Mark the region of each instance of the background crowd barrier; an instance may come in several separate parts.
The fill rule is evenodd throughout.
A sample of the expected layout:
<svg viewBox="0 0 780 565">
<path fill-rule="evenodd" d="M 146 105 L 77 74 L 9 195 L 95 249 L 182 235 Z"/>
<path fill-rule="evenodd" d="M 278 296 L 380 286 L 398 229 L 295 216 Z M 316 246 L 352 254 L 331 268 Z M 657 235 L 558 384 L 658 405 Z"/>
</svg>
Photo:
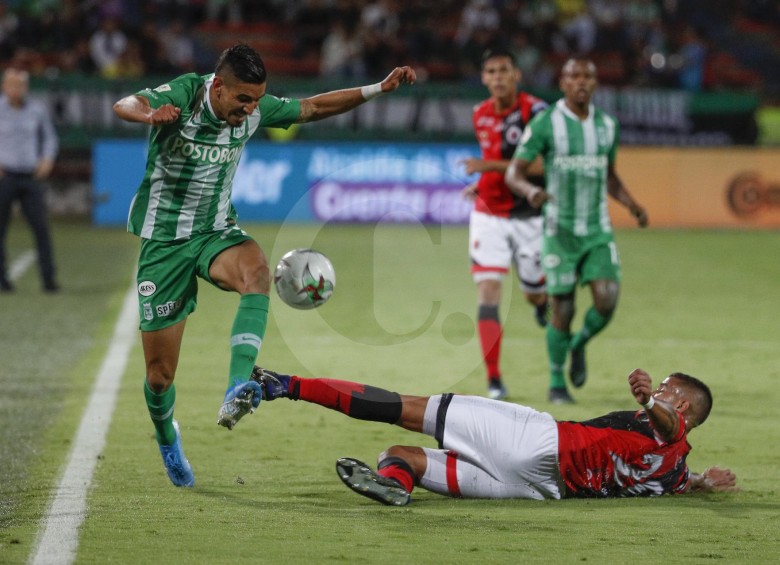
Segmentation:
<svg viewBox="0 0 780 565">
<path fill-rule="evenodd" d="M 477 178 L 465 175 L 462 160 L 477 155 L 477 144 L 329 143 L 298 142 L 287 144 L 254 141 L 246 146 L 235 177 L 233 197 L 241 222 L 340 222 L 344 223 L 407 222 L 466 224 L 472 204 L 459 195 L 464 185 Z M 618 154 L 617 171 L 635 198 L 647 208 L 653 227 L 724 227 L 765 228 L 780 227 L 780 149 L 733 148 L 687 149 L 624 147 Z M 103 140 L 95 144 L 93 155 L 93 221 L 98 225 L 124 225 L 129 205 L 144 172 L 147 145 L 142 140 Z M 636 225 L 626 210 L 611 200 L 612 219 L 617 228 Z"/>
</svg>

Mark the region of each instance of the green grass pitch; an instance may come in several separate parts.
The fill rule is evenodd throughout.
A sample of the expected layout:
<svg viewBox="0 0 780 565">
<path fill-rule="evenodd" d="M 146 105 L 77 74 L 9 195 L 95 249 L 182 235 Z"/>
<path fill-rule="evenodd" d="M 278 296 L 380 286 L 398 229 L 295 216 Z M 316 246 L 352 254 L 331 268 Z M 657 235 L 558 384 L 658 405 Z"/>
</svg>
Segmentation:
<svg viewBox="0 0 780 565">
<path fill-rule="evenodd" d="M 215 424 L 227 380 L 228 337 L 238 297 L 202 284 L 198 310 L 189 320 L 178 373 L 176 414 L 198 483 L 192 491 L 173 488 L 164 473 L 142 396 L 143 355 L 136 341 L 87 500 L 88 510 L 80 534 L 76 563 L 572 563 L 770 563 L 780 554 L 779 320 L 780 243 L 775 232 L 648 230 L 619 231 L 617 238 L 624 269 L 621 300 L 613 323 L 588 346 L 590 377 L 573 406 L 552 406 L 546 402 L 547 366 L 543 331 L 537 328 L 515 282 L 506 286 L 501 313 L 506 329 L 501 363 L 512 401 L 532 405 L 562 419 L 582 419 L 634 406 L 625 378 L 634 367 L 644 367 L 658 380 L 677 369 L 700 377 L 712 386 L 716 400 L 710 420 L 691 434 L 690 466 L 698 471 L 713 463 L 735 469 L 742 491 L 738 493 L 620 500 L 509 501 L 453 500 L 416 489 L 410 507 L 387 508 L 349 492 L 335 476 L 335 459 L 349 455 L 373 463 L 378 452 L 393 444 L 434 446 L 432 439 L 382 424 L 356 421 L 314 405 L 283 400 L 263 404 L 231 432 Z M 244 226 L 260 241 L 272 263 L 293 247 L 311 246 L 328 254 L 337 269 L 336 290 L 330 302 L 315 311 L 293 311 L 272 295 L 271 316 L 259 363 L 280 371 L 357 380 L 411 394 L 458 393 L 484 394 L 485 383 L 474 326 L 476 292 L 468 271 L 467 229 L 414 226 L 261 226 Z M 0 563 L 25 563 L 33 550 L 40 521 L 63 467 L 124 297 L 133 278 L 137 239 L 122 232 L 59 222 L 54 233 L 64 292 L 58 296 L 43 295 L 33 267 L 17 282 L 18 292 L 0 297 Z M 9 236 L 10 260 L 31 246 L 28 232 L 17 223 Z M 591 300 L 587 293 L 579 292 L 577 325 Z"/>
</svg>

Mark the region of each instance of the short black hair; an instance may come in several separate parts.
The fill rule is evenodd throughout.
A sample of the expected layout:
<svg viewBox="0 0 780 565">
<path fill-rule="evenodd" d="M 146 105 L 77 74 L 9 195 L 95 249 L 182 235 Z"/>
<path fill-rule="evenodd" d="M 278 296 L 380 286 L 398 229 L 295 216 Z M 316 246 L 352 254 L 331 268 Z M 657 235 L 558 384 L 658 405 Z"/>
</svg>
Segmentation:
<svg viewBox="0 0 780 565">
<path fill-rule="evenodd" d="M 484 50 L 481 58 L 481 62 L 483 67 L 488 60 L 495 57 L 506 57 L 511 60 L 512 66 L 517 67 L 517 62 L 512 52 L 503 45 L 494 45 Z"/>
<path fill-rule="evenodd" d="M 710 388 L 702 381 L 688 374 L 676 372 L 669 376 L 684 382 L 688 388 L 698 393 L 701 397 L 701 402 L 697 404 L 698 408 L 693 415 L 696 421 L 696 425 L 701 425 L 706 420 L 710 413 L 713 403 L 713 397 Z"/>
<path fill-rule="evenodd" d="M 266 82 L 267 76 L 266 69 L 261 57 L 253 48 L 242 42 L 224 50 L 221 54 L 217 62 L 215 69 L 215 74 L 220 74 L 227 69 L 241 82 L 255 84 L 261 84 Z"/>
</svg>

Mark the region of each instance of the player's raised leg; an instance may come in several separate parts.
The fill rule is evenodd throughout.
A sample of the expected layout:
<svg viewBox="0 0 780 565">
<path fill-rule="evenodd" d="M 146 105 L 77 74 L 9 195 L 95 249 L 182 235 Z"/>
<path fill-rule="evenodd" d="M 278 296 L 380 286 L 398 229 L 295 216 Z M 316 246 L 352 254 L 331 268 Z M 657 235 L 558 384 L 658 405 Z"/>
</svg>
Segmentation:
<svg viewBox="0 0 780 565">
<path fill-rule="evenodd" d="M 213 260 L 208 271 L 209 278 L 222 289 L 239 292 L 241 296 L 231 331 L 229 376 L 227 390 L 218 415 L 218 423 L 230 429 L 245 415 L 253 412 L 259 404 L 262 392 L 259 386 L 249 378 L 259 353 L 266 330 L 269 306 L 270 272 L 263 250 L 241 230 L 234 228 L 227 231 L 227 238 L 238 238 L 242 241 L 221 251 Z"/>
<path fill-rule="evenodd" d="M 615 311 L 619 294 L 619 283 L 611 280 L 597 280 L 590 283 L 593 299 L 593 304 L 587 312 L 581 330 L 573 336 L 569 345 L 571 359 L 570 360 L 569 377 L 574 387 L 581 387 L 587 379 L 587 368 L 585 354 L 585 345 L 608 325 Z"/>
<path fill-rule="evenodd" d="M 398 425 L 410 431 L 422 432 L 426 407 L 429 397 L 419 396 L 403 395 L 377 387 L 350 381 L 324 378 L 304 378 L 299 376 L 283 374 L 259 367 L 255 367 L 251 379 L 262 386 L 264 400 L 269 401 L 281 398 L 304 401 L 320 405 L 340 412 L 352 418 Z"/>
</svg>

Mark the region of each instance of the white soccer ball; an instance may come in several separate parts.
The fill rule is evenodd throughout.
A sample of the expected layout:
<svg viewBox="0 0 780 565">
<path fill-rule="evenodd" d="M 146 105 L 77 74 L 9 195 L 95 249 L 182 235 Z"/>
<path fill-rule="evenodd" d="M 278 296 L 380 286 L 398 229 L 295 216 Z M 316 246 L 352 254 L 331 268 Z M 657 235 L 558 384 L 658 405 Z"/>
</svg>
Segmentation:
<svg viewBox="0 0 780 565">
<path fill-rule="evenodd" d="M 325 255 L 312 249 L 300 248 L 288 252 L 281 258 L 276 267 L 274 274 L 275 287 L 280 298 L 288 305 L 298 309 L 311 309 L 322 305 L 330 298 L 334 290 L 336 281 L 335 271 L 331 262 Z"/>
</svg>

